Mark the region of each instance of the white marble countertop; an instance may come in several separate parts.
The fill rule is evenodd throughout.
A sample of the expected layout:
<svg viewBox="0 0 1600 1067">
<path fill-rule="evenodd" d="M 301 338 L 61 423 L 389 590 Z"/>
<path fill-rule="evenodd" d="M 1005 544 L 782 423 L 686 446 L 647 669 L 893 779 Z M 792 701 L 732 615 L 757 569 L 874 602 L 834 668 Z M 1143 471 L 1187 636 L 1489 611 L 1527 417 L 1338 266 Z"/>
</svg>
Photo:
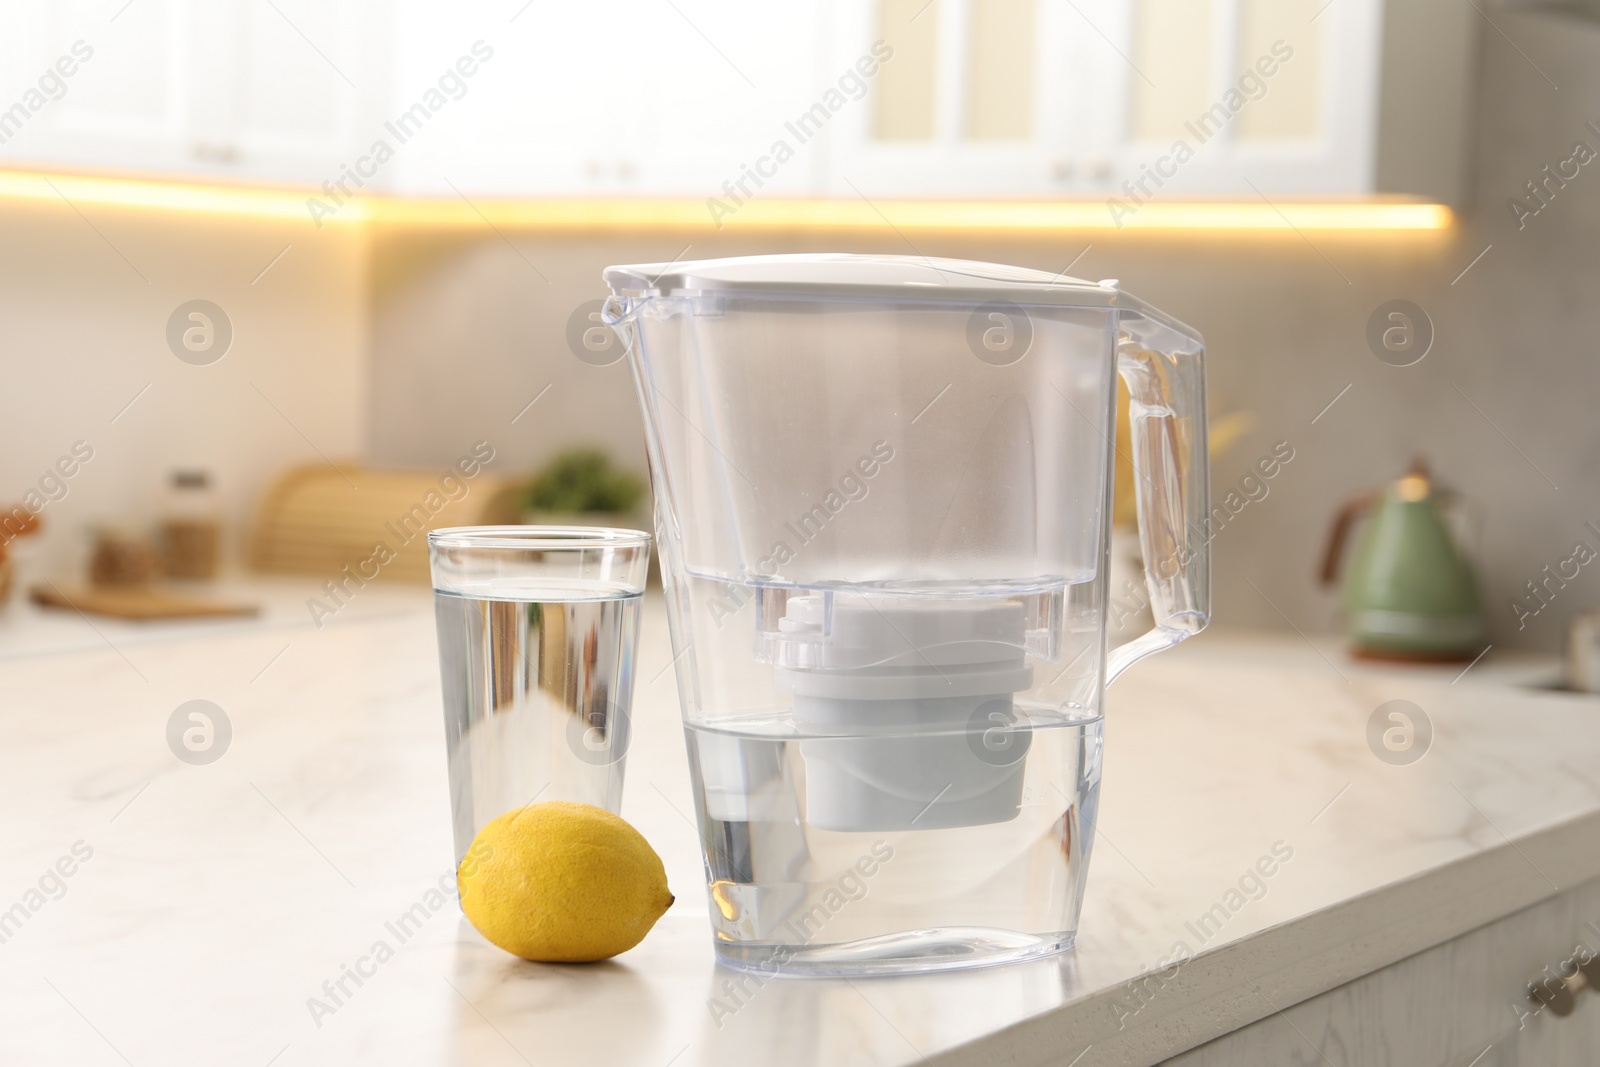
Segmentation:
<svg viewBox="0 0 1600 1067">
<path fill-rule="evenodd" d="M 701 1064 L 1149 1064 L 1600 874 L 1600 699 L 1537 689 L 1556 675 L 1554 661 L 1492 656 L 1468 671 L 1352 665 L 1332 641 L 1218 631 L 1137 666 L 1110 692 L 1100 827 L 1076 952 L 1049 961 L 919 978 L 769 981 L 719 1025 L 707 1005 L 734 975 L 714 965 L 667 638 L 659 602 L 648 605 L 624 813 L 662 853 L 678 900 L 639 948 L 603 965 L 547 966 L 518 961 L 485 944 L 449 903 L 401 944 L 387 925 L 452 872 L 433 622 L 424 592 L 385 598 L 383 611 L 344 613 L 319 630 L 285 610 L 252 624 L 131 631 L 109 626 L 40 644 L 20 623 L 0 627 L 0 834 L 0 1063 L 277 1065 L 375 1063 L 680 1067 Z M 206 767 L 182 764 L 166 746 L 166 722 L 177 705 L 200 697 L 224 708 L 234 733 L 225 755 Z M 1366 721 L 1389 699 L 1415 701 L 1436 733 L 1426 757 L 1405 767 L 1385 764 L 1367 746 Z M 397 950 L 332 1014 L 314 1018 L 307 1001 L 383 940 Z M 1154 985 L 1143 1009 L 1126 984 L 1158 968 L 1182 940 L 1196 957 Z M 1229 892 L 1277 843 L 1294 854 L 1250 897 Z M 1228 917 L 1197 935 L 1196 921 L 1221 902 Z"/>
</svg>

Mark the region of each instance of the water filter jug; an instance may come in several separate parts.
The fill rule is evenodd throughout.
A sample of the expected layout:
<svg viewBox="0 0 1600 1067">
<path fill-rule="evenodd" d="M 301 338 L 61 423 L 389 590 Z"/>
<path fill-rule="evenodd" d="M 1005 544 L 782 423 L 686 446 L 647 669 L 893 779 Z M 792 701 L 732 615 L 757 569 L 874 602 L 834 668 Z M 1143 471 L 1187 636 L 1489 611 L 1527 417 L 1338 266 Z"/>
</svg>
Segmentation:
<svg viewBox="0 0 1600 1067">
<path fill-rule="evenodd" d="M 1095 826 L 1104 687 L 1132 662 L 1201 631 L 1209 618 L 1208 497 L 1203 345 L 1198 333 L 1106 282 L 1091 283 L 1026 269 L 918 256 L 787 255 L 608 268 L 605 318 L 625 341 L 643 410 L 673 648 L 704 852 L 715 949 L 726 964 L 777 974 L 877 974 L 999 963 L 1057 952 L 1073 944 Z M 1131 390 L 1132 467 L 1154 629 L 1119 648 L 1107 648 L 1108 552 L 1118 374 Z"/>
</svg>

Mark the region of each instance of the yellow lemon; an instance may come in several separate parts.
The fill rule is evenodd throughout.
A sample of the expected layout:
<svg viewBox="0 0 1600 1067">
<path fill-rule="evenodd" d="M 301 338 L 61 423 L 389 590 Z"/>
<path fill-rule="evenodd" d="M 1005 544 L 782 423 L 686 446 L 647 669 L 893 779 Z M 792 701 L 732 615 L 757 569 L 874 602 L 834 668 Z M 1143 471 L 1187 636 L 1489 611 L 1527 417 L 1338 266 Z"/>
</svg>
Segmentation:
<svg viewBox="0 0 1600 1067">
<path fill-rule="evenodd" d="M 488 941 L 524 959 L 548 962 L 585 962 L 609 958 L 636 946 L 673 902 L 661 859 L 635 828 L 615 814 L 587 804 L 551 800 L 506 812 L 484 825 L 456 872 L 463 913 Z"/>
</svg>

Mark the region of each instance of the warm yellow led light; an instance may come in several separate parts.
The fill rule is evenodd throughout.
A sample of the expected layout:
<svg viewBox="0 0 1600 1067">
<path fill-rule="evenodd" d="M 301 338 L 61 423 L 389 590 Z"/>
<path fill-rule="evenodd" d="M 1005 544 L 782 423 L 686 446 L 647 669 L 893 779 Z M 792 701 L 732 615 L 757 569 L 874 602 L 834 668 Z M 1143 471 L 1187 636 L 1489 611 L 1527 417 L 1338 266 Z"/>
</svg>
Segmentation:
<svg viewBox="0 0 1600 1067">
<path fill-rule="evenodd" d="M 1430 231 L 1447 229 L 1454 219 L 1449 208 L 1438 204 L 1380 200 L 1337 202 L 1149 202 L 1116 220 L 1103 202 L 1097 200 L 1025 201 L 931 201 L 839 199 L 753 199 L 724 215 L 718 227 L 702 199 L 518 199 L 364 196 L 346 202 L 325 224 L 364 222 L 413 227 L 494 227 L 562 231 L 664 231 L 900 230 L 1041 233 L 1080 230 L 1159 232 L 1206 231 Z M 291 219 L 314 222 L 306 203 L 315 190 L 257 188 L 190 182 L 0 170 L 0 199 L 46 200 L 171 212 Z"/>
<path fill-rule="evenodd" d="M 0 171 L 0 199 L 18 199 L 63 202 L 76 206 L 88 205 L 131 208 L 167 212 L 274 218 L 293 218 L 312 223 L 305 201 L 311 193 L 285 189 L 255 188 L 173 181 L 47 173 L 28 171 Z M 362 221 L 365 217 L 365 205 L 359 200 L 346 204 L 329 222 Z"/>
<path fill-rule="evenodd" d="M 1226 202 L 1148 203 L 1117 224 L 1102 201 L 995 202 L 818 200 L 751 200 L 723 220 L 722 229 L 738 232 L 803 229 L 852 230 L 886 229 L 1003 232 L 1085 230 L 1176 231 L 1443 230 L 1453 222 L 1450 208 L 1436 204 L 1400 202 Z M 482 225 L 486 220 L 500 227 L 565 230 L 586 229 L 708 230 L 715 227 L 703 202 L 687 200 L 482 200 L 469 204 L 458 199 L 395 198 L 366 201 L 373 220 L 396 225 L 437 226 Z"/>
</svg>

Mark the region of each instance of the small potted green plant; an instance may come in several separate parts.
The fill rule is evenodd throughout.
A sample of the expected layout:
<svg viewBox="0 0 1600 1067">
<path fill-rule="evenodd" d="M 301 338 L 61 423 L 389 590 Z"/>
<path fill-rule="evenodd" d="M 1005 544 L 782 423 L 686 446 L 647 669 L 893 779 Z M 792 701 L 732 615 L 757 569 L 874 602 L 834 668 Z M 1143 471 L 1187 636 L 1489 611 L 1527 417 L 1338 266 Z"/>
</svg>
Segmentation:
<svg viewBox="0 0 1600 1067">
<path fill-rule="evenodd" d="M 542 525 L 626 526 L 639 524 L 640 506 L 645 494 L 645 482 L 633 473 L 616 468 L 603 450 L 591 447 L 579 447 L 563 451 L 535 475 L 524 492 L 522 502 L 525 523 Z"/>
</svg>

